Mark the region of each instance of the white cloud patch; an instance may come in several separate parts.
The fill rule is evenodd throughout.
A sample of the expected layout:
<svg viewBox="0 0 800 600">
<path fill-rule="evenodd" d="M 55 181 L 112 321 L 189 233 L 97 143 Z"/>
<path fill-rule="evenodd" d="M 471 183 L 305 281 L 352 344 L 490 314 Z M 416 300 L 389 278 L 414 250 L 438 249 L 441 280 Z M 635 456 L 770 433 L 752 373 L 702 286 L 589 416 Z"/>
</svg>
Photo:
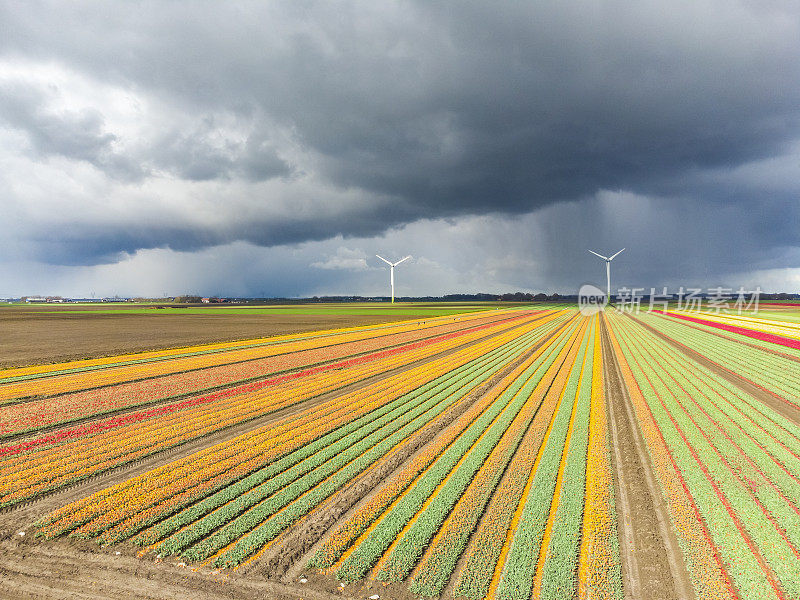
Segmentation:
<svg viewBox="0 0 800 600">
<path fill-rule="evenodd" d="M 339 247 L 334 255 L 328 257 L 323 261 L 318 261 L 312 262 L 310 266 L 318 269 L 333 270 L 337 270 L 360 271 L 368 269 L 365 253 L 358 249 L 351 249 L 344 247 Z"/>
</svg>

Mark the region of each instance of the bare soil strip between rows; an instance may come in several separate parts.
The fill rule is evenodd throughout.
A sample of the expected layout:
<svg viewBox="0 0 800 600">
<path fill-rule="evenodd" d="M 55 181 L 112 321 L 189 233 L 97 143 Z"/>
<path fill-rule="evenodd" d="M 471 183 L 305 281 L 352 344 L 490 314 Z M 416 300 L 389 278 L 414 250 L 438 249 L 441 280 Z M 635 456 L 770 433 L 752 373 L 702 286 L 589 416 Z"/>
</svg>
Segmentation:
<svg viewBox="0 0 800 600">
<path fill-rule="evenodd" d="M 45 514 L 61 506 L 156 468 L 170 461 L 183 458 L 217 444 L 249 432 L 343 394 L 350 393 L 390 376 L 405 372 L 510 331 L 503 330 L 463 345 L 458 346 L 408 364 L 400 366 L 315 397 L 307 399 L 288 407 L 183 443 L 135 461 L 118 466 L 61 489 L 50 492 L 30 501 L 11 507 L 0 509 L 0 538 L 6 528 L 21 529 Z M 521 327 L 530 322 L 516 326 Z"/>
<path fill-rule="evenodd" d="M 301 584 L 290 585 L 258 579 L 235 579 L 220 575 L 214 576 L 180 567 L 176 563 L 145 561 L 132 556 L 118 555 L 111 549 L 101 550 L 89 542 L 63 541 L 58 544 L 34 545 L 22 540 L 2 540 L 0 545 L 0 595 L 4 600 L 22 598 L 89 600 L 116 600 L 134 598 L 141 600 L 184 600 L 201 598 L 205 600 L 251 600 L 268 598 L 272 600 L 326 600 L 351 598 L 340 593 L 335 594 L 310 588 Z"/>
<path fill-rule="evenodd" d="M 795 407 L 786 400 L 754 383 L 743 376 L 709 359 L 693 349 L 681 343 L 629 314 L 632 319 L 652 333 L 689 357 L 689 358 L 740 389 L 795 423 L 800 424 L 800 408 Z"/>
<path fill-rule="evenodd" d="M 661 600 L 671 599 L 690 600 L 695 597 L 677 540 L 669 525 L 668 514 L 633 413 L 633 408 L 607 330 L 607 322 L 603 317 L 601 331 L 604 365 L 604 382 L 612 443 L 614 450 L 612 455 L 613 469 L 616 475 L 616 504 L 620 535 L 620 545 L 625 597 L 634 600 L 646 599 Z"/>
</svg>

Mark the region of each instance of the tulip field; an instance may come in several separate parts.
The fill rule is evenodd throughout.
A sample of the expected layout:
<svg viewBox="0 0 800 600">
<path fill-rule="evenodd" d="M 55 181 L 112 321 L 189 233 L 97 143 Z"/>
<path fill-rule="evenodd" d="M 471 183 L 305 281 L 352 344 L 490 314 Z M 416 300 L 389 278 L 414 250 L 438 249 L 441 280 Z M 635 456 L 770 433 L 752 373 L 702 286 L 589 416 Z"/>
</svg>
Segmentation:
<svg viewBox="0 0 800 600">
<path fill-rule="evenodd" d="M 37 559 L 44 569 L 56 551 L 67 554 L 78 569 L 102 555 L 147 565 L 148 581 L 195 586 L 187 596 L 224 585 L 237 597 L 275 597 L 568 599 L 681 598 L 800 599 L 800 312 L 789 306 L 764 307 L 757 313 L 666 310 L 630 314 L 610 308 L 588 316 L 571 307 L 542 304 L 418 318 L 412 320 L 0 370 L 0 543 L 0 572 L 22 591 Z M 145 569 L 119 566 L 120 577 L 134 582 Z"/>
</svg>

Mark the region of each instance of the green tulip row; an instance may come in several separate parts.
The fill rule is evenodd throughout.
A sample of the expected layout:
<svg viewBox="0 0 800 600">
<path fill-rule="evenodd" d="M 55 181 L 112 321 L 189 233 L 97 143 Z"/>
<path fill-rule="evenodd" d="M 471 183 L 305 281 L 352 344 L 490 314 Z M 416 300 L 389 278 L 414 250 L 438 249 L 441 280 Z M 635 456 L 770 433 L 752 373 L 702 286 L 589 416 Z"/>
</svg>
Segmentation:
<svg viewBox="0 0 800 600">
<path fill-rule="evenodd" d="M 641 317 L 644 322 L 722 366 L 773 392 L 800 407 L 800 364 L 791 359 L 729 340 L 659 316 Z"/>
<path fill-rule="evenodd" d="M 545 389 L 541 387 L 553 360 L 530 365 L 504 393 L 526 397 L 527 401 L 466 490 L 424 554 L 410 584 L 410 592 L 426 596 L 435 596 L 440 594 L 451 576 L 461 555 L 467 547 L 471 535 L 477 526 L 509 465 L 517 452 L 533 421 L 542 411 L 542 404 Z M 560 342 L 551 349 L 557 354 L 564 344 Z M 534 396 L 537 386 L 541 390 Z"/>
</svg>

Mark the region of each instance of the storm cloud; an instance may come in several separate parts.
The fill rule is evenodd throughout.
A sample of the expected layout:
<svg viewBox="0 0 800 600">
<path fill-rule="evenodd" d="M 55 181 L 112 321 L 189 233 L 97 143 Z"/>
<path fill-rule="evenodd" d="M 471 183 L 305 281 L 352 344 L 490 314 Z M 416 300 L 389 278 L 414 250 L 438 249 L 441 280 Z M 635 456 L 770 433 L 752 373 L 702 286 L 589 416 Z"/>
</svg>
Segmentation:
<svg viewBox="0 0 800 600">
<path fill-rule="evenodd" d="M 266 260 L 276 274 L 269 286 L 287 295 L 312 293 L 327 276 L 331 285 L 390 239 L 420 255 L 415 268 L 441 271 L 430 283 L 465 288 L 572 289 L 591 271 L 584 248 L 633 247 L 636 265 L 626 275 L 645 285 L 695 278 L 716 282 L 745 280 L 760 271 L 799 268 L 800 108 L 800 10 L 796 3 L 712 0 L 668 2 L 611 1 L 533 2 L 171 3 L 0 3 L 0 198 L 8 218 L 0 225 L 7 262 L 90 268 L 105 265 L 117 274 L 150 251 L 173 257 L 178 272 L 179 256 L 239 256 L 243 263 L 261 250 L 287 256 L 304 247 L 307 275 L 280 285 L 280 261 Z M 481 272 L 461 263 L 439 240 L 416 239 L 413 231 L 437 232 L 447 227 L 454 242 L 482 247 Z M 352 269 L 351 288 L 365 287 L 372 267 Z M 207 286 L 226 287 L 224 271 L 210 270 Z M 241 289 L 255 294 L 268 276 L 264 271 Z M 678 252 L 693 259 L 666 261 L 663 253 Z M 527 237 L 523 222 L 537 239 L 528 243 L 508 235 Z"/>
</svg>

